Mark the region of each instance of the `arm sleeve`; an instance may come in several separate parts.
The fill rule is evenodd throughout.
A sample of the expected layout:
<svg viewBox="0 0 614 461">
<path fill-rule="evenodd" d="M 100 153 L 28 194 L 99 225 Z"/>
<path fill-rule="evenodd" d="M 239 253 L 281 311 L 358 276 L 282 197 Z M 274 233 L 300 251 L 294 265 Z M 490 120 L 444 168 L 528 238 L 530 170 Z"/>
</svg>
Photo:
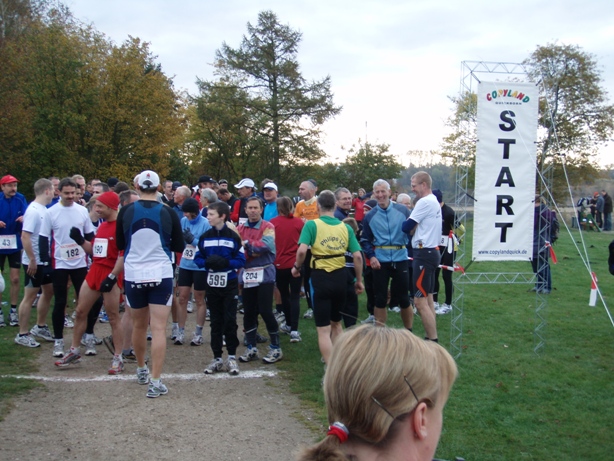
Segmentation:
<svg viewBox="0 0 614 461">
<path fill-rule="evenodd" d="M 373 236 L 370 226 L 370 218 L 369 221 L 366 217 L 363 221 L 363 228 L 360 243 L 367 259 L 369 259 L 375 256 L 375 252 L 372 244 Z"/>
<path fill-rule="evenodd" d="M 161 209 L 168 213 L 171 218 L 172 224 L 171 239 L 171 243 L 170 248 L 172 252 L 178 253 L 182 253 L 185 248 L 185 243 L 182 230 L 181 223 L 177 214 L 177 213 L 164 207 Z"/>
<path fill-rule="evenodd" d="M 127 207 L 122 207 L 119 212 L 116 221 L 116 244 L 119 251 L 125 250 L 124 226 L 123 225 L 124 216 L 127 209 Z"/>
<path fill-rule="evenodd" d="M 402 231 L 405 233 L 409 234 L 415 227 L 418 223 L 413 219 L 411 217 L 402 223 Z"/>
<path fill-rule="evenodd" d="M 229 261 L 229 267 L 236 270 L 241 268 L 245 266 L 246 259 L 245 256 L 244 251 L 240 237 L 236 236 L 238 237 L 234 240 L 235 244 L 235 248 L 233 252 L 232 257 Z"/>
</svg>

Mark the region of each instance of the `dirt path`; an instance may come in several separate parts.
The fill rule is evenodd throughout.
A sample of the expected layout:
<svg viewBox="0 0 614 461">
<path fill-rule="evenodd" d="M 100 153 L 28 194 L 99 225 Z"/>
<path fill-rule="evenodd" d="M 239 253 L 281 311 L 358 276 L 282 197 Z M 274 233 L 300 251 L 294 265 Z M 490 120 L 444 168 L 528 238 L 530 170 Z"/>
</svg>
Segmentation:
<svg viewBox="0 0 614 461">
<path fill-rule="evenodd" d="M 241 373 L 236 378 L 223 373 L 208 377 L 201 372 L 213 356 L 208 344 L 198 347 L 173 345 L 169 342 L 163 378 L 169 389 L 169 394 L 155 399 L 145 398 L 147 388 L 136 383 L 135 376 L 136 364 L 127 364 L 124 375 L 112 378 L 105 373 L 112 357 L 103 345 L 98 346 L 98 356 L 84 357 L 81 363 L 65 369 L 56 369 L 51 356 L 52 343 L 44 343 L 41 348 L 39 377 L 46 386 L 14 400 L 14 409 L 0 424 L 0 460 L 105 460 L 111 458 L 119 460 L 152 459 L 253 460 L 291 460 L 299 445 L 313 443 L 314 435 L 298 420 L 312 416 L 300 408 L 297 397 L 289 393 L 275 367 L 256 362 L 240 365 Z M 110 332 L 109 325 L 96 326 L 96 335 L 101 336 Z M 186 330 L 190 339 L 195 315 L 190 314 Z M 66 342 L 70 341 L 72 330 L 65 330 Z M 207 323 L 205 341 L 209 340 Z"/>
</svg>

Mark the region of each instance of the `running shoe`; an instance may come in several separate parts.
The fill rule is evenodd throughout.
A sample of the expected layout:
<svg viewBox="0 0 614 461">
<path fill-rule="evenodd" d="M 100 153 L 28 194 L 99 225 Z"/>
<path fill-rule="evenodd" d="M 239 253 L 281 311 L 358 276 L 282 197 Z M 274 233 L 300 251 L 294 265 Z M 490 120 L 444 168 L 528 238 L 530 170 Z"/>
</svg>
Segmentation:
<svg viewBox="0 0 614 461">
<path fill-rule="evenodd" d="M 388 309 L 391 312 L 400 313 L 401 311 L 400 307 L 399 306 L 395 306 Z"/>
<path fill-rule="evenodd" d="M 195 302 L 190 300 L 187 304 L 187 312 L 189 313 L 193 313 L 195 308 Z"/>
<path fill-rule="evenodd" d="M 141 385 L 145 385 L 148 384 L 150 379 L 149 374 L 149 370 L 146 366 L 144 369 L 139 369 L 138 367 L 136 372 L 137 378 L 137 383 Z"/>
<path fill-rule="evenodd" d="M 161 395 L 165 395 L 168 393 L 168 389 L 160 380 L 158 384 L 159 385 L 154 385 L 151 381 L 149 384 L 147 395 L 148 398 L 156 398 L 160 396 Z"/>
<path fill-rule="evenodd" d="M 373 314 L 370 314 L 366 319 L 361 322 L 361 324 L 374 324 L 375 322 L 375 318 Z"/>
<path fill-rule="evenodd" d="M 174 341 L 179 333 L 179 326 L 176 324 L 172 326 L 171 336 L 171 340 L 173 340 Z"/>
<path fill-rule="evenodd" d="M 441 304 L 435 311 L 437 315 L 443 315 L 447 314 L 452 311 L 452 306 L 449 305 L 445 303 L 443 304 Z"/>
<path fill-rule="evenodd" d="M 65 318 L 64 323 L 64 327 L 67 328 L 72 328 L 74 327 L 74 323 L 68 315 L 66 315 Z"/>
<path fill-rule="evenodd" d="M 280 325 L 279 330 L 280 332 L 286 334 L 290 335 L 291 333 L 291 327 L 286 324 L 285 321 Z"/>
<path fill-rule="evenodd" d="M 147 341 L 152 341 L 152 335 L 150 331 L 147 332 L 147 338 L 146 336 Z"/>
<path fill-rule="evenodd" d="M 95 342 L 93 338 L 88 338 L 86 341 L 85 355 L 88 356 L 93 356 L 97 355 L 96 346 Z"/>
<path fill-rule="evenodd" d="M 440 306 L 438 302 L 436 301 L 434 301 L 434 309 L 437 310 L 438 310 Z"/>
<path fill-rule="evenodd" d="M 112 361 L 110 368 L 108 370 L 108 374 L 111 375 L 116 375 L 121 374 L 124 370 L 124 363 L 121 356 L 119 355 L 114 355 Z"/>
<path fill-rule="evenodd" d="M 103 343 L 103 339 L 99 338 L 94 335 L 92 335 L 92 339 L 95 345 L 100 345 Z M 87 346 L 86 338 L 86 334 L 84 334 L 80 342 L 82 346 Z"/>
<path fill-rule="evenodd" d="M 191 346 L 201 346 L 204 342 L 203 337 L 202 335 L 198 335 L 195 333 L 190 343 Z"/>
<path fill-rule="evenodd" d="M 104 336 L 103 341 L 104 345 L 106 346 L 109 352 L 113 355 L 115 354 L 115 350 L 114 346 L 113 339 L 112 335 L 109 335 L 105 337 Z"/>
<path fill-rule="evenodd" d="M 269 346 L 269 349 L 267 355 L 262 359 L 264 363 L 274 363 L 282 359 L 283 358 L 283 354 L 281 350 L 281 348 L 277 347 Z"/>
<path fill-rule="evenodd" d="M 286 322 L 285 314 L 282 312 L 276 312 L 275 314 L 275 318 L 278 324 L 280 325 Z"/>
<path fill-rule="evenodd" d="M 210 310 L 208 309 L 206 309 L 206 321 L 210 321 Z"/>
<path fill-rule="evenodd" d="M 290 334 L 290 342 L 293 343 L 300 342 L 302 341 L 301 337 L 300 332 L 296 331 L 292 331 Z"/>
<path fill-rule="evenodd" d="M 254 347 L 250 348 L 248 347 L 244 353 L 244 354 L 239 357 L 239 361 L 246 363 L 251 361 L 256 360 L 259 358 L 258 350 Z"/>
<path fill-rule="evenodd" d="M 63 357 L 64 355 L 64 343 L 63 339 L 59 340 L 54 340 L 55 342 L 54 346 L 53 353 L 52 352 L 53 357 Z"/>
<path fill-rule="evenodd" d="M 19 319 L 17 311 L 13 311 L 11 310 L 9 314 L 9 325 L 12 326 L 19 326 Z"/>
<path fill-rule="evenodd" d="M 122 358 L 124 362 L 131 363 L 135 363 L 136 361 L 136 356 L 133 349 L 129 349 L 131 350 L 126 354 L 122 353 Z"/>
<path fill-rule="evenodd" d="M 99 314 L 99 322 L 104 323 L 109 323 L 109 319 L 105 309 L 103 308 L 102 308 Z"/>
<path fill-rule="evenodd" d="M 174 343 L 176 345 L 183 345 L 185 340 L 185 335 L 180 330 L 175 338 Z"/>
<path fill-rule="evenodd" d="M 32 304 L 32 307 L 37 307 L 37 305 L 39 301 L 41 294 L 42 293 L 38 293 L 36 296 L 36 297 Z"/>
<path fill-rule="evenodd" d="M 64 355 L 61 359 L 55 362 L 55 366 L 60 367 L 65 367 L 71 364 L 75 364 L 81 362 L 81 355 L 79 350 L 74 350 L 71 348 L 68 353 Z"/>
<path fill-rule="evenodd" d="M 231 358 L 229 357 L 226 362 L 226 368 L 229 374 L 232 375 L 238 375 L 239 373 L 239 368 L 237 362 L 235 358 Z"/>
<path fill-rule="evenodd" d="M 221 358 L 217 359 L 213 359 L 208 366 L 204 369 L 204 373 L 207 374 L 213 374 L 217 372 L 220 372 L 224 370 L 224 364 Z"/>
<path fill-rule="evenodd" d="M 17 334 L 14 340 L 16 344 L 21 345 L 26 347 L 35 348 L 40 346 L 40 343 L 36 342 L 33 337 L 28 334 L 22 336 L 18 334 Z"/>
<path fill-rule="evenodd" d="M 303 316 L 304 319 L 312 319 L 313 317 L 313 311 L 312 309 L 308 309 Z"/>
<path fill-rule="evenodd" d="M 42 326 L 34 325 L 34 326 L 30 331 L 31 335 L 39 338 L 49 342 L 54 341 L 53 335 L 51 333 L 48 326 L 46 325 Z"/>
<path fill-rule="evenodd" d="M 4 327 L 6 326 L 3 313 L 0 310 L 0 327 Z"/>
</svg>

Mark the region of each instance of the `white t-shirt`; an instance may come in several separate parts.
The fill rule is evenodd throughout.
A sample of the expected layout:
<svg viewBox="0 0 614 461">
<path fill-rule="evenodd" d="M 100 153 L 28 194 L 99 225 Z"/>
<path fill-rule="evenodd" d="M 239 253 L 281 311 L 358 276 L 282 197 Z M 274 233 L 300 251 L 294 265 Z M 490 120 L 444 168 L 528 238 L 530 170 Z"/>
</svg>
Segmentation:
<svg viewBox="0 0 614 461">
<path fill-rule="evenodd" d="M 39 234 L 42 228 L 49 227 L 49 216 L 48 209 L 43 205 L 33 201 L 28 207 L 24 215 L 22 230 L 32 235 L 31 238 L 32 249 L 38 266 L 43 264 L 40 258 L 39 243 Z M 30 260 L 25 251 L 22 251 L 22 265 L 29 265 Z"/>
<path fill-rule="evenodd" d="M 438 246 L 440 240 L 442 227 L 441 208 L 437 199 L 432 193 L 418 200 L 418 201 L 409 218 L 417 222 L 416 230 L 412 238 L 412 246 L 414 249 L 423 248 L 434 248 Z"/>
<path fill-rule="evenodd" d="M 54 269 L 74 269 L 87 267 L 86 252 L 70 238 L 70 228 L 77 227 L 83 235 L 94 233 L 94 227 L 90 219 L 86 208 L 76 203 L 69 207 L 63 206 L 61 201 L 48 210 L 50 220 L 50 225 L 45 228 L 41 228 L 41 235 L 48 237 L 53 236 L 52 254 L 55 262 Z"/>
</svg>

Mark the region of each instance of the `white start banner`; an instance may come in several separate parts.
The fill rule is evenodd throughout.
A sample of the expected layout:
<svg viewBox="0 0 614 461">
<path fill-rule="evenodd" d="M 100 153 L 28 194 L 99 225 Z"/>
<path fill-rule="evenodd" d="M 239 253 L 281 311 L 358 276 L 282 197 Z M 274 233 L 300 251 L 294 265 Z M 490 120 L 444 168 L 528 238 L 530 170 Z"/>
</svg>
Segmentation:
<svg viewBox="0 0 614 461">
<path fill-rule="evenodd" d="M 477 135 L 475 175 L 475 197 L 472 259 L 476 261 L 497 261 L 516 260 L 529 261 L 532 257 L 534 203 L 536 180 L 536 152 L 538 105 L 538 89 L 534 84 L 493 82 L 480 82 L 478 89 Z"/>
</svg>

